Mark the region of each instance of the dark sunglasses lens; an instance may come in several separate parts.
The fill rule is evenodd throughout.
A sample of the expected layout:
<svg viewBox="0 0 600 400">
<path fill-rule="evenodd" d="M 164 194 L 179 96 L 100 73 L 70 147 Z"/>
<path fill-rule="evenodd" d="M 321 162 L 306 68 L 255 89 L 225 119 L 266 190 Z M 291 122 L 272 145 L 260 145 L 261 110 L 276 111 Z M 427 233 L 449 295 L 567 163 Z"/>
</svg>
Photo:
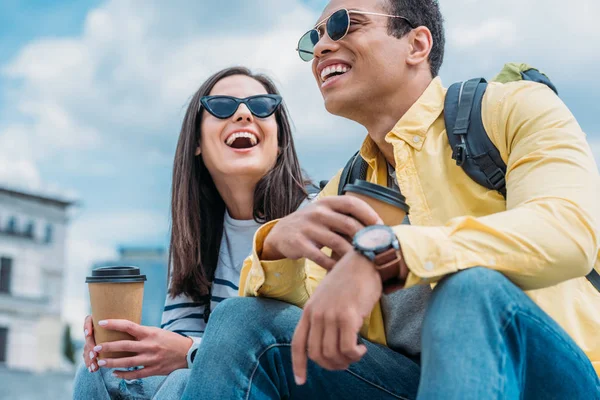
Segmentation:
<svg viewBox="0 0 600 400">
<path fill-rule="evenodd" d="M 317 31 L 313 29 L 302 36 L 299 42 L 298 47 L 298 51 L 300 56 L 303 61 L 309 61 L 313 59 L 314 48 L 319 40 L 319 35 Z"/>
<path fill-rule="evenodd" d="M 234 114 L 237 109 L 238 105 L 235 100 L 228 98 L 220 97 L 215 98 L 207 100 L 208 107 L 208 111 L 214 115 L 219 118 L 229 118 Z"/>
<path fill-rule="evenodd" d="M 247 104 L 251 112 L 256 116 L 260 118 L 264 118 L 270 116 L 276 109 L 280 102 L 279 100 L 274 98 L 268 97 L 255 97 L 248 100 Z"/>
<path fill-rule="evenodd" d="M 343 9 L 332 14 L 327 22 L 327 32 L 329 36 L 333 41 L 337 41 L 343 38 L 347 32 L 349 25 L 350 21 L 348 12 Z"/>
</svg>

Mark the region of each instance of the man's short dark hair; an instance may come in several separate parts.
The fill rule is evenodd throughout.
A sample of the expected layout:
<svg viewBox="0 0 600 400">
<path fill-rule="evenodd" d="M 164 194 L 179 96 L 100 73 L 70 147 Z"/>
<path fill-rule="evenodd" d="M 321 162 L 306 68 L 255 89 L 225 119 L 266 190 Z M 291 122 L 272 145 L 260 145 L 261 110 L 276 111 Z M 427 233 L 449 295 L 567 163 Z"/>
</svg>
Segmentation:
<svg viewBox="0 0 600 400">
<path fill-rule="evenodd" d="M 392 15 L 396 15 L 403 16 L 410 20 L 414 27 L 425 26 L 431 31 L 433 39 L 433 46 L 429 58 L 432 77 L 436 77 L 439 73 L 440 68 L 443 62 L 445 42 L 444 22 L 439 5 L 437 0 L 384 0 L 388 2 L 388 6 Z M 397 18 L 390 18 L 389 29 L 390 34 L 400 39 L 412 29 L 404 20 Z"/>
</svg>

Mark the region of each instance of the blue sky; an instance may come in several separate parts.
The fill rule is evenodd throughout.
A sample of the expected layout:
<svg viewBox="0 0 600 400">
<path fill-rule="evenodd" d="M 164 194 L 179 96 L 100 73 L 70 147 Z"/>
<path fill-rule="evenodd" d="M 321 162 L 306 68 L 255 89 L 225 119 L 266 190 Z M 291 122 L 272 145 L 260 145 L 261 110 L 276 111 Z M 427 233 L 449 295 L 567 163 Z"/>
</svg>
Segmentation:
<svg viewBox="0 0 600 400">
<path fill-rule="evenodd" d="M 101 1 L 79 0 L 63 0 L 59 1 L 29 0 L 25 1 L 17 0 L 1 0 L 0 5 L 2 12 L 0 16 L 0 60 L 6 61 L 16 54 L 28 42 L 41 37 L 64 36 L 74 35 L 80 33 L 86 15 L 91 8 L 97 6 Z"/>
<path fill-rule="evenodd" d="M 315 180 L 328 179 L 358 147 L 365 134 L 364 128 L 326 113 L 308 65 L 299 60 L 294 50 L 298 37 L 316 21 L 326 0 L 230 0 L 218 2 L 203 0 L 78 0 L 34 1 L 0 0 L 0 183 L 42 193 L 54 193 L 79 199 L 83 206 L 74 211 L 68 243 L 68 318 L 81 314 L 82 279 L 93 260 L 112 257 L 118 244 L 167 245 L 171 165 L 180 124 L 189 97 L 210 73 L 233 64 L 244 64 L 272 75 L 281 88 L 296 128 L 296 144 L 304 167 Z M 557 0 L 486 0 L 441 0 L 446 21 L 447 41 L 446 59 L 440 75 L 445 84 L 476 76 L 492 77 L 507 61 L 521 61 L 536 65 L 549 74 L 590 139 L 595 155 L 600 159 L 600 84 L 594 74 L 600 61 L 600 27 L 595 19 L 600 13 L 600 3 L 592 0 L 573 0 L 569 3 Z"/>
</svg>

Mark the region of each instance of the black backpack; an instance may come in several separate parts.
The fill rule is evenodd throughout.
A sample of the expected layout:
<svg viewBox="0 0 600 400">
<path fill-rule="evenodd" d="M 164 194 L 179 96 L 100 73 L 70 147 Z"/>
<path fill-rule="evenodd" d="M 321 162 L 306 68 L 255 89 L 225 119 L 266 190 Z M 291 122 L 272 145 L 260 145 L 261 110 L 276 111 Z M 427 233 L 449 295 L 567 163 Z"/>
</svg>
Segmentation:
<svg viewBox="0 0 600 400">
<path fill-rule="evenodd" d="M 453 149 L 452 157 L 471 179 L 490 190 L 496 190 L 506 198 L 506 184 L 505 177 L 507 168 L 498 150 L 489 138 L 483 124 L 481 113 L 483 97 L 487 88 L 487 81 L 482 78 L 476 78 L 463 82 L 459 82 L 450 86 L 446 95 L 444 107 L 444 118 L 448 140 Z M 342 171 L 338 188 L 338 195 L 342 194 L 345 185 L 359 179 L 365 180 L 368 166 L 358 151 L 352 156 Z M 522 64 L 507 64 L 504 69 L 511 68 L 513 75 L 506 79 L 502 80 L 495 78 L 495 80 L 507 82 L 517 80 L 514 74 L 516 67 L 521 79 L 545 84 L 558 94 L 557 90 L 548 77 L 537 70 Z M 598 291 L 600 291 L 600 275 L 594 268 L 587 278 Z M 320 181 L 321 190 L 326 185 L 328 181 Z"/>
</svg>

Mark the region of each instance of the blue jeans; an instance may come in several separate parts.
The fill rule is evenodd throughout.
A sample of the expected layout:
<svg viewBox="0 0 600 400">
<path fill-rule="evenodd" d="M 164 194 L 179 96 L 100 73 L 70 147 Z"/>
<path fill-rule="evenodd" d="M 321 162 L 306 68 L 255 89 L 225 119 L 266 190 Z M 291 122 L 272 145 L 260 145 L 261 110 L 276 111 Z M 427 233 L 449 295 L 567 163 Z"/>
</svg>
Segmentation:
<svg viewBox="0 0 600 400">
<path fill-rule="evenodd" d="M 380 399 L 390 398 L 413 399 L 600 399 L 600 382 L 588 358 L 566 333 L 526 295 L 501 274 L 484 268 L 474 268 L 447 277 L 434 290 L 423 325 L 421 367 L 412 360 L 388 348 L 364 341 L 369 350 L 364 358 L 345 371 L 330 372 L 313 364 L 309 365 L 307 385 L 295 386 L 291 365 L 290 342 L 302 310 L 273 300 L 248 298 L 236 298 L 225 301 L 215 309 L 197 355 L 183 399 L 256 399 L 305 398 L 318 399 L 341 398 Z"/>
<path fill-rule="evenodd" d="M 116 378 L 112 375 L 113 369 L 100 368 L 98 372 L 90 373 L 84 365 L 81 365 L 77 372 L 74 383 L 73 398 L 75 400 L 177 400 L 181 398 L 184 389 L 190 375 L 190 369 L 183 369 L 177 370 L 166 376 L 156 376 L 130 381 Z"/>
</svg>

